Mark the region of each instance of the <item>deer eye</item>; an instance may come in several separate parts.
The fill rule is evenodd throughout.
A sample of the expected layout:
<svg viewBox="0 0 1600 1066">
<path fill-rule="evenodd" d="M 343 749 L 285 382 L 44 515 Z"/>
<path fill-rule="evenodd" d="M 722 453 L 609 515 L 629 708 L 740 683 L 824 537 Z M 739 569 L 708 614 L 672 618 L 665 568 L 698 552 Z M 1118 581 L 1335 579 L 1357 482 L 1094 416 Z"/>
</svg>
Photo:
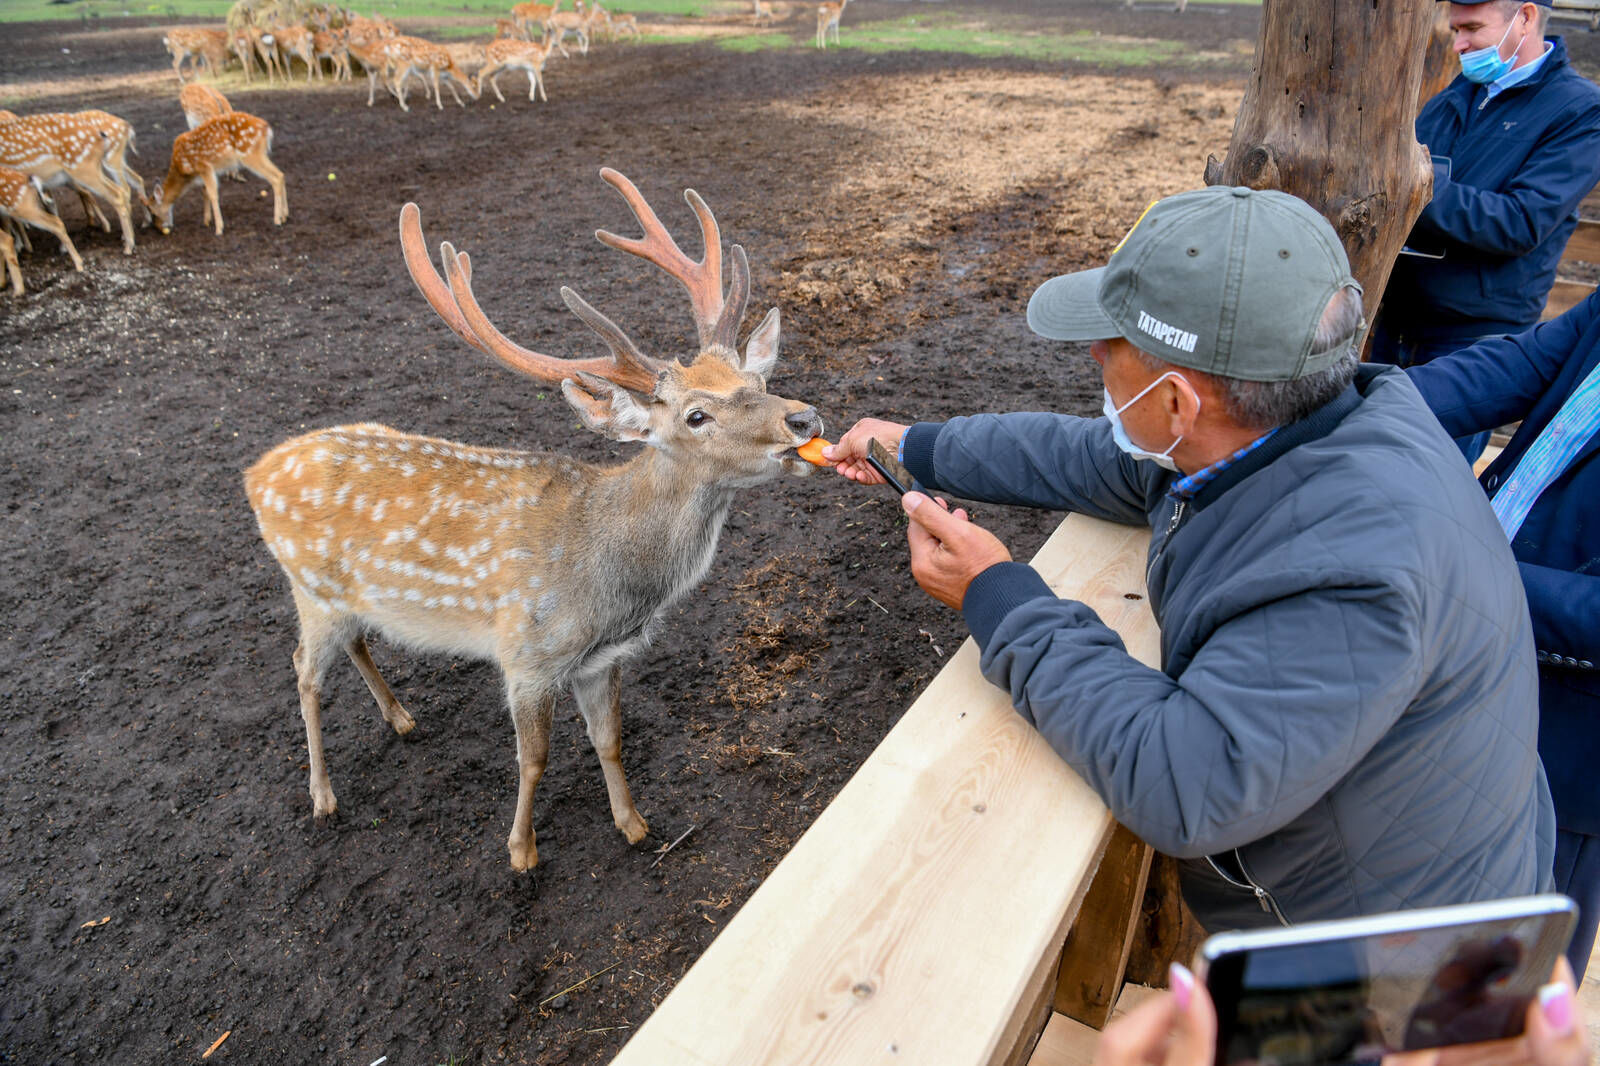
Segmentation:
<svg viewBox="0 0 1600 1066">
<path fill-rule="evenodd" d="M 700 409 L 690 410 L 686 416 L 686 422 L 692 428 L 698 428 L 711 420 L 710 416 Z"/>
</svg>

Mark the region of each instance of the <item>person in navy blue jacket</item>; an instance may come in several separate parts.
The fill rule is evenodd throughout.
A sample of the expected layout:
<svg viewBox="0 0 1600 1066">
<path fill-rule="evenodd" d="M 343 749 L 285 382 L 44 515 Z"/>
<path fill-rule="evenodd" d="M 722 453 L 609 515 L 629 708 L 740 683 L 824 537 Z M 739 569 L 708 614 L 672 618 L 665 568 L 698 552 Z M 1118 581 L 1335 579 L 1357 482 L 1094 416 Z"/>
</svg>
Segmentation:
<svg viewBox="0 0 1600 1066">
<path fill-rule="evenodd" d="M 1396 261 L 1372 335 L 1371 361 L 1403 366 L 1417 365 L 1485 338 L 1523 331 L 1538 321 L 1563 250 L 1576 225 L 1578 205 L 1600 179 L 1600 89 L 1571 68 L 1562 38 L 1541 36 L 1549 9 L 1534 1 L 1490 0 L 1474 4 L 1451 4 L 1450 20 L 1463 72 L 1421 109 L 1414 130 L 1434 159 L 1434 195 L 1413 226 L 1405 253 Z"/>
<path fill-rule="evenodd" d="M 1598 292 L 1564 315 L 1519 335 L 1489 340 L 1408 371 L 1415 385 L 1446 430 L 1458 436 L 1522 420 L 1519 430 L 1480 479 L 1510 539 L 1526 591 L 1537 647 L 1540 711 L 1539 747 L 1554 798 L 1558 827 L 1555 873 L 1558 888 L 1580 903 L 1580 922 L 1567 957 L 1581 979 L 1600 923 L 1600 296 Z"/>
</svg>

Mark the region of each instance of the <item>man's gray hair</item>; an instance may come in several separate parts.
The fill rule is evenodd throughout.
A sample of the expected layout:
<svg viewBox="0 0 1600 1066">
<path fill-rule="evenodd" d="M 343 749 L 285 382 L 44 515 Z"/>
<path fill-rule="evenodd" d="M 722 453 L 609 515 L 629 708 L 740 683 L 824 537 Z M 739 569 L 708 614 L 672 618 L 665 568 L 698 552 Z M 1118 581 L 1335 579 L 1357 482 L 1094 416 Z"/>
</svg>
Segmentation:
<svg viewBox="0 0 1600 1066">
<path fill-rule="evenodd" d="M 1352 381 L 1359 362 L 1359 344 L 1364 324 L 1361 292 L 1349 285 L 1336 293 L 1325 308 L 1312 342 L 1310 356 L 1321 356 L 1338 351 L 1334 362 L 1323 370 L 1293 380 L 1261 382 L 1230 378 L 1170 364 L 1136 348 L 1145 367 L 1155 373 L 1171 369 L 1208 378 L 1218 389 L 1225 414 L 1240 426 L 1264 430 L 1301 420 L 1338 396 Z"/>
</svg>

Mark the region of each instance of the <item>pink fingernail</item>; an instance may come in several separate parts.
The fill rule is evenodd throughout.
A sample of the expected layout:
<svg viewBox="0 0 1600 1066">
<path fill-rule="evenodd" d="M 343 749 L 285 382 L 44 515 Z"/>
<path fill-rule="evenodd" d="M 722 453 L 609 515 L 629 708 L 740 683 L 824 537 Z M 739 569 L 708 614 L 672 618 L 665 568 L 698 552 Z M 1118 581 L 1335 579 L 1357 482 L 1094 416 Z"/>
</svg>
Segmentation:
<svg viewBox="0 0 1600 1066">
<path fill-rule="evenodd" d="M 1566 985 L 1558 982 L 1546 985 L 1540 988 L 1538 995 L 1541 1010 L 1547 1023 L 1558 1036 L 1565 1036 L 1571 1033 L 1573 1025 L 1573 1007 L 1571 991 Z"/>
<path fill-rule="evenodd" d="M 1173 962 L 1169 968 L 1169 985 L 1180 1012 L 1187 1010 L 1192 996 L 1195 978 L 1191 971 L 1179 963 Z"/>
</svg>

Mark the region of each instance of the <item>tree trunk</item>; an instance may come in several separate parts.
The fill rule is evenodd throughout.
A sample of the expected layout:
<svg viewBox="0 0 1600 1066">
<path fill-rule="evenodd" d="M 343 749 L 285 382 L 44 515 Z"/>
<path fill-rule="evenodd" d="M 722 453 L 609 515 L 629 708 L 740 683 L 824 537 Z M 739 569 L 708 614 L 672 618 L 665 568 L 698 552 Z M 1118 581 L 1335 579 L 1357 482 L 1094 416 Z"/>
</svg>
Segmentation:
<svg viewBox="0 0 1600 1066">
<path fill-rule="evenodd" d="M 1450 3 L 1434 3 L 1435 10 L 1425 53 L 1422 78 L 1417 98 L 1415 110 L 1418 114 L 1425 103 L 1449 84 L 1461 70 L 1453 46 L 1454 34 L 1449 25 Z"/>
<path fill-rule="evenodd" d="M 1265 0 L 1253 71 L 1236 120 L 1225 161 L 1208 161 L 1205 182 L 1281 190 L 1301 197 L 1328 217 L 1345 245 L 1354 276 L 1361 282 L 1369 321 L 1377 308 L 1392 265 L 1415 219 L 1431 197 L 1432 176 L 1427 153 L 1414 137 L 1414 116 L 1434 7 L 1432 0 Z"/>
</svg>

